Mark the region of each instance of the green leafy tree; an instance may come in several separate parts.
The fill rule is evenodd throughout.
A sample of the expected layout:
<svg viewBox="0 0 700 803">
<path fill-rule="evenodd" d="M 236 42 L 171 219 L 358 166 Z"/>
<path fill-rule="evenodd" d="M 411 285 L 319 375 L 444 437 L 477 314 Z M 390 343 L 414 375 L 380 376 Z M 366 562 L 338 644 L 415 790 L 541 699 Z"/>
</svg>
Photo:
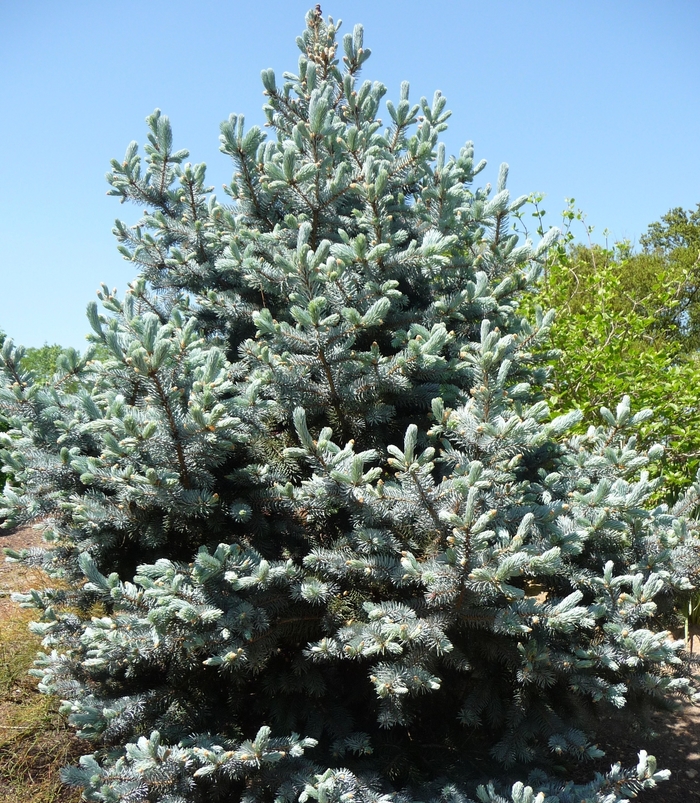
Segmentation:
<svg viewBox="0 0 700 803">
<path fill-rule="evenodd" d="M 37 665 L 43 691 L 61 696 L 70 720 L 95 749 L 65 775 L 91 801 L 189 803 L 216 801 L 469 801 L 499 802 L 502 787 L 514 802 L 620 801 L 666 777 L 642 750 L 637 768 L 612 770 L 581 786 L 559 769 L 599 757 L 594 732 L 602 717 L 627 706 L 634 714 L 694 693 L 677 643 L 657 627 L 659 610 L 694 578 L 699 539 L 682 511 L 694 509 L 700 489 L 692 488 L 678 509 L 644 506 L 659 485 L 645 471 L 661 450 L 639 450 L 636 433 L 648 416 L 623 399 L 599 427 L 575 435 L 579 412 L 552 418 L 543 399 L 551 314 L 524 319 L 517 312 L 521 295 L 540 270 L 556 231 L 534 247 L 509 231 L 509 217 L 525 200 L 510 200 L 502 166 L 495 193 L 473 186 L 478 171 L 471 144 L 449 159 L 439 139 L 449 117 L 442 94 L 412 105 L 406 83 L 396 103 L 387 102 L 388 126 L 377 119 L 385 86 L 357 78 L 368 57 L 359 25 L 337 45 L 338 24 L 309 11 L 297 74 L 262 71 L 270 138 L 235 115 L 222 125 L 221 147 L 236 165 L 227 204 L 218 203 L 205 183 L 205 169 L 174 148 L 170 123 L 158 110 L 150 116 L 145 165 L 133 143 L 109 175 L 113 195 L 147 210 L 136 226 L 115 225 L 122 252 L 140 271 L 123 300 L 103 287 L 104 312 L 88 307 L 94 340 L 110 357 L 66 359 L 50 387 L 36 384 L 10 340 L 3 345 L 1 404 L 13 428 L 3 436 L 3 460 L 16 477 L 1 499 L 6 523 L 41 519 L 52 550 L 28 557 L 68 583 L 19 597 L 39 611 L 45 650 Z"/>
<path fill-rule="evenodd" d="M 677 319 L 680 329 L 689 349 L 697 350 L 700 344 L 700 203 L 695 210 L 685 210 L 679 207 L 672 209 L 659 220 L 649 225 L 647 233 L 640 238 L 646 257 L 662 263 L 666 271 L 670 269 L 683 274 L 683 282 L 677 308 Z"/>
<path fill-rule="evenodd" d="M 566 236 L 552 249 L 541 278 L 524 300 L 523 310 L 527 315 L 537 304 L 558 311 L 546 345 L 564 357 L 554 359 L 556 369 L 551 380 L 550 405 L 560 413 L 576 407 L 584 413 L 584 420 L 595 420 L 600 407 L 611 407 L 626 392 L 641 406 L 653 410 L 654 416 L 640 429 L 641 442 L 648 447 L 657 442 L 665 447 L 664 458 L 656 467 L 666 475 L 662 493 L 674 500 L 693 482 L 700 466 L 700 406 L 696 392 L 700 384 L 700 362 L 692 344 L 693 337 L 688 324 L 689 290 L 692 280 L 686 261 L 654 251 L 635 253 L 626 241 L 610 247 L 576 244 L 569 224 L 582 217 L 570 204 L 564 214 Z M 535 214 L 542 232 L 540 199 L 535 198 Z"/>
<path fill-rule="evenodd" d="M 40 348 L 28 348 L 24 360 L 24 366 L 34 373 L 35 377 L 34 381 L 48 384 L 51 380 L 56 372 L 58 358 L 62 351 L 62 347 L 57 344 L 50 345 L 46 344 Z"/>
</svg>

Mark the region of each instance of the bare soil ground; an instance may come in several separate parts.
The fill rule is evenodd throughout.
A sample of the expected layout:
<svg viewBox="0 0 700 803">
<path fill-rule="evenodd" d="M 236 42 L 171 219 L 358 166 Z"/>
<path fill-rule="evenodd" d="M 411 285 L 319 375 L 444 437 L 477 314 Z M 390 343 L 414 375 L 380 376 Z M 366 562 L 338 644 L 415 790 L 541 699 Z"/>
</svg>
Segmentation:
<svg viewBox="0 0 700 803">
<path fill-rule="evenodd" d="M 61 766 L 76 761 L 82 752 L 89 752 L 63 723 L 54 704 L 36 691 L 36 684 L 26 673 L 30 663 L 17 661 L 19 650 L 16 645 L 22 644 L 25 653 L 32 654 L 39 646 L 39 641 L 25 630 L 32 614 L 21 610 L 9 597 L 11 591 L 44 587 L 45 579 L 40 570 L 27 570 L 0 558 L 0 704 L 0 803 L 74 803 L 80 799 L 79 793 L 60 785 L 58 774 Z M 637 752 L 641 747 L 657 758 L 658 767 L 672 770 L 671 780 L 642 796 L 645 803 L 700 803 L 700 706 L 685 705 L 673 714 L 657 714 L 655 724 L 657 736 L 644 740 L 632 728 L 619 725 L 611 726 L 602 746 L 610 760 L 620 760 L 624 767 L 637 764 Z M 20 528 L 8 535 L 0 535 L 0 547 L 21 549 L 41 545 L 41 536 L 32 528 Z M 692 647 L 696 653 L 700 652 L 700 631 L 693 633 Z"/>
<path fill-rule="evenodd" d="M 618 725 L 610 728 L 605 737 L 599 744 L 606 752 L 606 758 L 620 762 L 624 766 L 636 766 L 639 748 L 656 757 L 658 769 L 668 769 L 672 772 L 670 780 L 662 783 L 655 789 L 641 794 L 641 803 L 683 803 L 700 802 L 700 706 L 685 704 L 677 712 L 670 714 L 661 713 L 655 714 L 654 726 L 657 734 L 652 738 L 644 738 L 630 728 Z"/>
</svg>

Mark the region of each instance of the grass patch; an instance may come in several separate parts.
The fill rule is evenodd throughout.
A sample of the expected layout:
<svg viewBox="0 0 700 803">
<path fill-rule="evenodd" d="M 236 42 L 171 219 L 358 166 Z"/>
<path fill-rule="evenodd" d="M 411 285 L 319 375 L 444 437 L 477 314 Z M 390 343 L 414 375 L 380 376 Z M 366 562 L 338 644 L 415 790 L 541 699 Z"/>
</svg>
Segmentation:
<svg viewBox="0 0 700 803">
<path fill-rule="evenodd" d="M 37 680 L 28 674 L 40 645 L 40 639 L 28 631 L 28 624 L 33 618 L 34 611 L 24 610 L 8 599 L 8 587 L 42 587 L 45 583 L 45 576 L 16 567 L 11 577 L 4 576 L 0 593 L 0 803 L 77 803 L 80 799 L 80 792 L 62 785 L 60 781 L 60 768 L 74 762 L 84 751 L 58 712 L 58 701 L 37 691 Z"/>
</svg>

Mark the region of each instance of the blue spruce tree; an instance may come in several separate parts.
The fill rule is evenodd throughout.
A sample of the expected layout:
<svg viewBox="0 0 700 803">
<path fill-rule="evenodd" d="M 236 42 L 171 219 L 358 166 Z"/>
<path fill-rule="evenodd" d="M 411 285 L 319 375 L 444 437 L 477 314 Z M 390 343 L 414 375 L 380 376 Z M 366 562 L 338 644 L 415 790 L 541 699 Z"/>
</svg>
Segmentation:
<svg viewBox="0 0 700 803">
<path fill-rule="evenodd" d="M 412 105 L 406 83 L 396 104 L 387 101 L 388 127 L 377 118 L 386 87 L 357 77 L 369 56 L 360 26 L 337 43 L 339 25 L 316 9 L 307 15 L 297 74 L 262 72 L 269 136 L 234 115 L 222 125 L 221 148 L 236 165 L 225 204 L 205 184 L 205 166 L 186 163 L 187 151 L 174 149 L 168 118 L 151 114 L 144 162 L 134 142 L 108 176 L 113 195 L 147 209 L 136 225 L 115 224 L 120 250 L 139 270 L 123 300 L 105 287 L 88 311 L 94 343 L 107 358 L 64 352 L 52 383 L 36 383 L 9 338 L 2 347 L 3 470 L 11 477 L 1 501 L 5 524 L 40 523 L 48 549 L 13 557 L 43 565 L 56 586 L 19 596 L 37 610 L 45 651 L 36 662 L 42 690 L 60 697 L 69 720 L 94 749 L 64 775 L 90 801 L 342 803 L 616 801 L 653 786 L 665 776 L 643 750 L 635 769 L 615 767 L 584 785 L 571 783 L 574 765 L 599 759 L 595 729 L 615 710 L 639 712 L 694 694 L 681 648 L 660 624 L 671 599 L 695 580 L 699 541 L 692 520 L 700 489 L 693 487 L 675 509 L 644 507 L 655 486 L 644 470 L 661 450 L 638 451 L 634 430 L 650 413 L 632 413 L 628 398 L 583 436 L 569 434 L 577 414 L 552 419 L 541 397 L 548 373 L 540 350 L 553 315 L 522 321 L 517 314 L 519 294 L 533 279 L 554 238 L 520 244 L 507 219 L 525 200 L 510 200 L 503 165 L 495 192 L 473 186 L 484 163 L 475 163 L 471 143 L 450 159 L 439 139 L 449 116 L 442 94 Z"/>
</svg>

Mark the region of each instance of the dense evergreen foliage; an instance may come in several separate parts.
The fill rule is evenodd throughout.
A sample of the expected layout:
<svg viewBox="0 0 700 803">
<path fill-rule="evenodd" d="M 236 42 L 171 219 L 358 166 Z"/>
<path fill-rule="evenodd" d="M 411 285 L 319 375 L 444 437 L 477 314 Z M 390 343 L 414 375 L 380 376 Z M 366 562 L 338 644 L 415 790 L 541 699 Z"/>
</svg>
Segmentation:
<svg viewBox="0 0 700 803">
<path fill-rule="evenodd" d="M 388 801 L 473 799 L 480 782 L 479 800 L 496 802 L 502 786 L 516 803 L 529 803 L 537 790 L 565 801 L 617 801 L 664 778 L 643 751 L 636 769 L 614 769 L 583 786 L 567 782 L 574 764 L 597 758 L 596 727 L 615 709 L 634 711 L 693 693 L 677 643 L 658 627 L 659 612 L 694 579 L 699 539 L 684 514 L 695 507 L 699 489 L 693 487 L 674 510 L 644 505 L 658 485 L 645 471 L 662 450 L 639 451 L 634 432 L 649 414 L 631 411 L 628 399 L 604 413 L 605 425 L 572 435 L 579 413 L 552 418 L 542 397 L 548 374 L 545 342 L 553 316 L 537 313 L 530 323 L 516 314 L 522 291 L 535 280 L 554 233 L 534 248 L 509 231 L 508 218 L 524 200 L 510 201 L 503 166 L 495 193 L 477 188 L 472 144 L 450 159 L 438 139 L 448 117 L 443 96 L 411 105 L 406 83 L 384 126 L 377 118 L 385 87 L 356 79 L 368 55 L 359 26 L 343 39 L 344 56 L 336 53 L 336 24 L 312 10 L 301 38 L 298 72 L 279 85 L 270 69 L 263 72 L 270 138 L 235 115 L 222 125 L 221 148 L 236 164 L 227 205 L 211 196 L 203 169 L 173 147 L 170 123 L 159 111 L 150 116 L 145 166 L 134 142 L 109 175 L 113 195 L 147 209 L 137 225 L 116 224 L 121 249 L 140 271 L 123 300 L 103 287 L 103 311 L 89 307 L 94 342 L 109 356 L 63 354 L 53 384 L 36 384 L 11 340 L 3 344 L 0 402 L 12 428 L 3 435 L 3 460 L 16 479 L 5 488 L 2 508 L 7 524 L 39 521 L 52 550 L 28 556 L 68 583 L 22 597 L 40 611 L 46 652 L 37 665 L 44 691 L 61 696 L 70 719 L 95 750 L 65 775 L 91 801 Z"/>
</svg>

